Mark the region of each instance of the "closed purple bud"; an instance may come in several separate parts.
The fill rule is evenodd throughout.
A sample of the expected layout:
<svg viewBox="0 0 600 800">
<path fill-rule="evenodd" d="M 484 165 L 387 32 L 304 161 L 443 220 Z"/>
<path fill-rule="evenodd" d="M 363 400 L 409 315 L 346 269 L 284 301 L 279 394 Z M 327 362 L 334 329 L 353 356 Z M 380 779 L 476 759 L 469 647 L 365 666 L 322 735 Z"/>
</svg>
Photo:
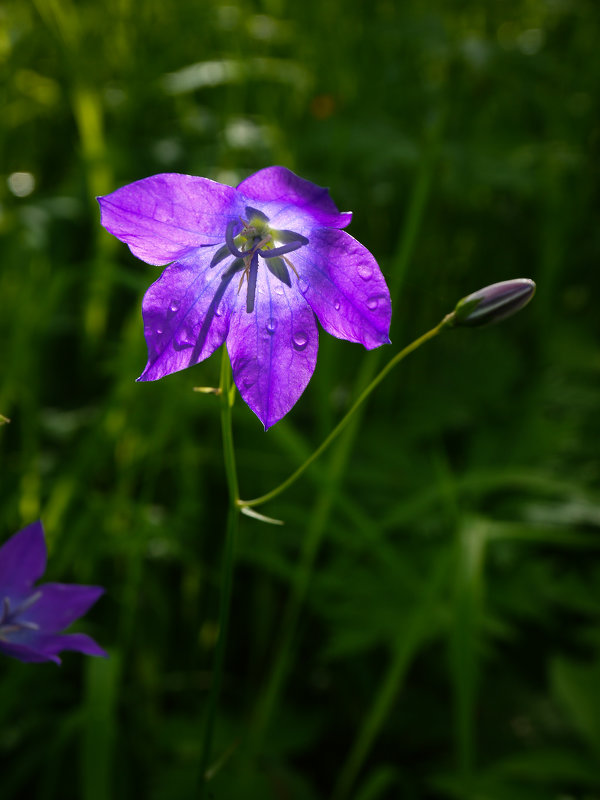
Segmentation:
<svg viewBox="0 0 600 800">
<path fill-rule="evenodd" d="M 520 278 L 497 283 L 485 287 L 461 299 L 457 304 L 453 313 L 449 316 L 448 324 L 455 326 L 479 326 L 497 322 L 517 312 L 531 300 L 536 290 L 536 285 L 533 280 Z"/>
</svg>

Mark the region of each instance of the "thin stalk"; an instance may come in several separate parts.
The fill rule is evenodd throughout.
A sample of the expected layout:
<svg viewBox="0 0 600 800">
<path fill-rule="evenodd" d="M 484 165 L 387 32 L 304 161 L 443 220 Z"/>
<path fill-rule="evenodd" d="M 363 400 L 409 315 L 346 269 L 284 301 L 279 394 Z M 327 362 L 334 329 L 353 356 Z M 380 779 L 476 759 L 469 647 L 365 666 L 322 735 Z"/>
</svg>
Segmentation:
<svg viewBox="0 0 600 800">
<path fill-rule="evenodd" d="M 265 690 L 259 703 L 253 728 L 253 750 L 259 752 L 271 718 L 282 689 L 293 653 L 293 645 L 298 621 L 308 588 L 313 566 L 334 498 L 335 492 L 348 459 L 353 437 L 347 437 L 336 450 L 330 466 L 330 482 L 326 491 L 322 493 L 316 506 L 305 539 L 290 598 L 284 613 L 281 638 Z M 355 414 L 362 404 L 391 370 L 407 356 L 423 344 L 436 336 L 448 322 L 452 315 L 447 315 L 439 324 L 407 346 L 390 360 L 387 364 L 361 393 L 350 409 L 317 450 L 285 481 L 266 495 L 251 501 L 238 501 L 241 506 L 254 506 L 271 499 L 290 486 L 350 423 L 356 421 Z"/>
<path fill-rule="evenodd" d="M 207 780 L 216 715 L 223 677 L 223 670 L 232 593 L 235 556 L 235 545 L 239 523 L 240 508 L 238 502 L 238 484 L 233 443 L 231 416 L 232 393 L 231 388 L 231 370 L 226 348 L 223 347 L 220 384 L 221 418 L 224 464 L 229 495 L 225 545 L 223 557 L 219 607 L 219 633 L 216 648 L 212 680 L 209 694 L 203 747 L 200 765 L 200 781 L 199 796 L 200 800 L 205 796 Z"/>
<path fill-rule="evenodd" d="M 315 460 L 320 456 L 347 426 L 355 413 L 363 403 L 384 379 L 392 369 L 411 353 L 428 341 L 438 335 L 448 322 L 451 315 L 447 315 L 433 328 L 412 342 L 392 358 L 361 393 L 345 415 L 321 444 L 297 470 L 278 486 L 266 494 L 250 500 L 238 499 L 237 504 L 241 507 L 254 507 L 262 504 L 276 497 L 294 483 Z"/>
</svg>

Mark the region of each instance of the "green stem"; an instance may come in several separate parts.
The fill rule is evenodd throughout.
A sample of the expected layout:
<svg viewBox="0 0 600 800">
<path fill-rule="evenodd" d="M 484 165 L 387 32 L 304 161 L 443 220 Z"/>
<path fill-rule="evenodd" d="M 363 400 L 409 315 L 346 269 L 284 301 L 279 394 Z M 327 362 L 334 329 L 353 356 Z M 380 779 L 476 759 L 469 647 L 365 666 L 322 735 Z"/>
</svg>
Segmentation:
<svg viewBox="0 0 600 800">
<path fill-rule="evenodd" d="M 253 744 L 255 752 L 259 752 L 271 718 L 282 689 L 293 653 L 293 646 L 298 621 L 308 588 L 312 569 L 339 482 L 353 442 L 353 437 L 347 437 L 336 450 L 330 464 L 328 488 L 320 497 L 311 520 L 305 539 L 290 598 L 284 614 L 281 639 L 266 688 L 259 704 L 253 727 Z M 272 498 L 291 485 L 348 425 L 357 421 L 357 411 L 372 392 L 393 368 L 417 348 L 437 335 L 447 323 L 452 315 L 447 315 L 437 326 L 410 344 L 393 357 L 361 393 L 350 409 L 317 450 L 290 477 L 271 492 L 252 501 L 239 501 L 240 505 L 257 505 Z"/>
<path fill-rule="evenodd" d="M 357 410 L 383 380 L 392 369 L 411 353 L 428 341 L 438 335 L 448 322 L 451 315 L 448 315 L 442 319 L 438 325 L 412 342 L 392 358 L 362 392 L 346 414 L 321 444 L 297 470 L 278 486 L 266 494 L 250 500 L 239 499 L 237 503 L 239 507 L 254 507 L 262 504 L 277 496 L 294 483 L 315 460 L 319 457 L 346 427 Z"/>
<path fill-rule="evenodd" d="M 200 785 L 199 796 L 200 800 L 205 796 L 207 782 L 206 776 L 211 756 L 211 749 L 217 709 L 223 678 L 223 669 L 232 593 L 235 555 L 235 544 L 239 522 L 240 510 L 238 492 L 238 482 L 235 462 L 231 418 L 232 393 L 231 372 L 227 351 L 223 347 L 220 387 L 222 434 L 225 470 L 229 495 L 225 546 L 223 560 L 219 607 L 219 633 L 216 647 L 213 674 L 209 695 L 204 740 L 200 768 Z"/>
</svg>

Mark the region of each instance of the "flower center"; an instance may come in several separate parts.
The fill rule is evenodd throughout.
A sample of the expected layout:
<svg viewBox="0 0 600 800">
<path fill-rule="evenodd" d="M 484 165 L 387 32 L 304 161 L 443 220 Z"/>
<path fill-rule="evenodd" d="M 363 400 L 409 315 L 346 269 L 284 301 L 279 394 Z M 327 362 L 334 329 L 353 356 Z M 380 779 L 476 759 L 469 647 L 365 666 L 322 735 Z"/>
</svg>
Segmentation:
<svg viewBox="0 0 600 800">
<path fill-rule="evenodd" d="M 42 593 L 38 591 L 27 598 L 16 608 L 12 610 L 10 598 L 6 596 L 3 598 L 0 616 L 0 640 L 5 640 L 7 636 L 24 629 L 31 630 L 39 630 L 39 626 L 35 623 L 17 619 L 18 616 L 38 601 Z"/>
<path fill-rule="evenodd" d="M 231 254 L 235 259 L 223 276 L 229 277 L 233 271 L 242 270 L 238 291 L 242 289 L 243 281 L 247 280 L 247 289 L 246 310 L 249 314 L 254 308 L 259 255 L 264 259 L 267 267 L 272 274 L 287 285 L 292 286 L 287 266 L 299 277 L 287 254 L 309 243 L 308 239 L 301 234 L 292 231 L 274 229 L 269 224 L 269 218 L 262 212 L 251 207 L 245 207 L 246 217 L 229 221 L 226 231 L 226 244 L 215 253 L 211 262 L 211 268 Z"/>
</svg>

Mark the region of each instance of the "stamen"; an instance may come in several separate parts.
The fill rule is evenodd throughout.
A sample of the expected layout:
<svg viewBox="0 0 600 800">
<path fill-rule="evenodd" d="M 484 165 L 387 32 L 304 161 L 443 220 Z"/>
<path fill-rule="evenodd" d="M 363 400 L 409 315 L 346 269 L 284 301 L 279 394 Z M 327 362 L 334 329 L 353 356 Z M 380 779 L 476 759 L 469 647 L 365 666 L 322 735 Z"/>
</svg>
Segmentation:
<svg viewBox="0 0 600 800">
<path fill-rule="evenodd" d="M 293 264 L 289 259 L 284 256 L 283 257 L 283 258 L 287 265 L 292 269 L 296 276 L 299 281 L 300 277 L 296 269 Z"/>
<path fill-rule="evenodd" d="M 38 591 L 26 598 L 22 604 L 15 610 L 14 615 L 19 614 L 33 605 L 42 597 L 42 591 Z"/>
<path fill-rule="evenodd" d="M 249 219 L 256 218 L 266 223 L 269 222 L 269 218 L 262 212 L 252 207 L 246 207 L 245 211 Z"/>
<path fill-rule="evenodd" d="M 235 246 L 233 234 L 233 229 L 236 224 L 236 220 L 231 220 L 228 224 L 226 230 L 226 242 L 228 247 L 231 254 L 239 258 L 243 258 L 245 254 L 239 250 Z"/>
<path fill-rule="evenodd" d="M 294 241 L 298 241 L 302 244 L 305 245 L 309 243 L 308 239 L 302 235 L 293 231 L 287 230 L 275 230 L 272 232 L 275 240 L 285 243 L 293 242 Z"/>
<path fill-rule="evenodd" d="M 29 630 L 36 631 L 40 629 L 40 627 L 37 623 L 24 621 L 20 621 L 19 623 L 19 627 L 22 628 Z"/>
<path fill-rule="evenodd" d="M 235 273 L 241 269 L 245 268 L 245 261 L 237 257 L 223 273 L 221 276 L 221 280 L 227 280 L 231 278 Z"/>
<path fill-rule="evenodd" d="M 291 281 L 289 273 L 282 257 L 270 259 L 265 261 L 266 266 L 271 273 L 282 282 L 289 287 L 291 287 Z"/>
<path fill-rule="evenodd" d="M 13 624 L 11 625 L 0 625 L 0 639 L 4 639 L 6 634 L 14 633 L 20 630 L 21 626 L 17 624 Z"/>
<path fill-rule="evenodd" d="M 216 251 L 212 258 L 210 263 L 209 268 L 213 268 L 225 258 L 231 254 L 228 246 L 224 245 Z"/>
<path fill-rule="evenodd" d="M 258 254 L 255 252 L 252 257 L 250 264 L 248 278 L 248 284 L 246 310 L 248 314 L 254 310 L 258 265 Z"/>
<path fill-rule="evenodd" d="M 298 240 L 267 250 L 260 250 L 259 253 L 263 258 L 272 258 L 282 256 L 285 254 L 296 250 L 303 246 L 303 242 Z"/>
<path fill-rule="evenodd" d="M 2 603 L 3 608 L 2 611 L 2 617 L 0 620 L 1 625 L 10 615 L 10 611 L 11 605 L 9 596 L 4 596 Z"/>
</svg>

